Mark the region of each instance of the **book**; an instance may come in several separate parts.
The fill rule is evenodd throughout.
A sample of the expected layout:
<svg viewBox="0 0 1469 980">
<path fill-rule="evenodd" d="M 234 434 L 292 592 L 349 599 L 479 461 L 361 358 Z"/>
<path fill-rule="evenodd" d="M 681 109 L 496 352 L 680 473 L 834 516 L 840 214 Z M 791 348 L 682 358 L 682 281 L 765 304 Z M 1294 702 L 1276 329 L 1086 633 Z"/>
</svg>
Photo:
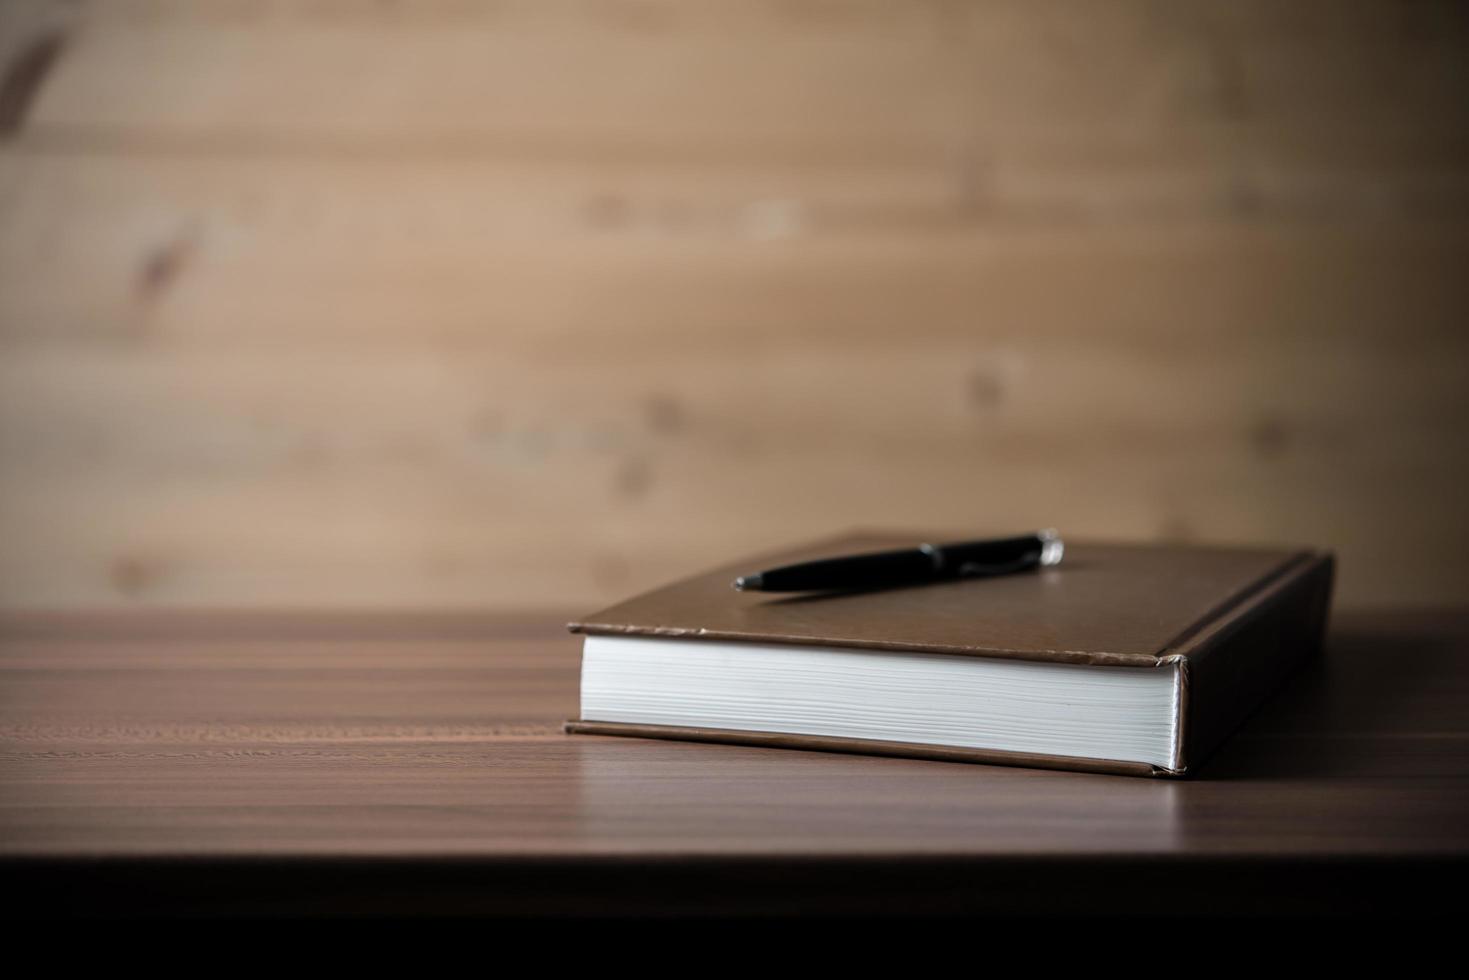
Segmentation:
<svg viewBox="0 0 1469 980">
<path fill-rule="evenodd" d="M 1311 548 L 1244 548 L 1067 541 L 1062 563 L 1030 572 L 864 592 L 783 595 L 732 590 L 733 577 L 776 565 L 963 537 L 858 531 L 781 552 L 747 558 L 645 593 L 568 625 L 584 636 L 579 716 L 563 725 L 568 733 L 675 739 L 1152 776 L 1188 776 L 1322 642 L 1334 575 L 1334 555 Z"/>
</svg>

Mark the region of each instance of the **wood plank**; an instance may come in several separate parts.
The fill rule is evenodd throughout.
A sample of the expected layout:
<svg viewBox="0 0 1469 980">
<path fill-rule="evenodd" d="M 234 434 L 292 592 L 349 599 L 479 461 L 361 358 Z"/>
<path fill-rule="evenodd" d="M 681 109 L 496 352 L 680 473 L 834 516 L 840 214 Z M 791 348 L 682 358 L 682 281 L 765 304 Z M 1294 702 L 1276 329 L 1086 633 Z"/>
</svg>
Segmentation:
<svg viewBox="0 0 1469 980">
<path fill-rule="evenodd" d="M 723 168 L 631 166 L 591 173 L 583 168 L 475 163 L 298 161 L 89 157 L 19 152 L 0 155 L 0 331 L 11 336 L 98 336 L 119 339 L 172 336 L 346 338 L 405 333 L 442 340 L 493 331 L 506 341 L 586 351 L 586 344 L 669 343 L 697 332 L 702 342 L 735 347 L 791 335 L 878 336 L 912 322 L 952 336 L 1024 336 L 1092 331 L 1303 333 L 1455 332 L 1466 307 L 1456 276 L 1469 231 L 1457 220 L 1284 211 L 1222 222 L 1205 210 L 1162 219 L 1145 205 L 1129 220 L 1058 220 L 1036 202 L 966 217 L 956 183 L 924 168 Z"/>
<path fill-rule="evenodd" d="M 1410 16 L 1372 5 L 1352 18 L 1316 5 L 1282 16 L 1253 11 L 1233 17 L 1190 5 L 1159 16 L 1151 5 L 1071 5 L 1043 16 L 1021 3 L 919 5 L 897 12 L 870 5 L 813 13 L 791 5 L 622 4 L 596 14 L 582 7 L 499 5 L 489 12 L 437 4 L 278 5 L 253 14 L 234 5 L 110 4 L 95 12 L 36 108 L 36 126 L 255 132 L 299 141 L 389 132 L 396 139 L 474 133 L 560 140 L 651 141 L 716 148 L 761 142 L 797 147 L 903 144 L 950 150 L 995 127 L 1148 126 L 1245 117 L 1314 127 L 1325 113 L 1389 125 L 1454 119 L 1466 91 L 1457 42 L 1465 33 L 1464 17 L 1451 6 L 1419 6 Z"/>
<path fill-rule="evenodd" d="M 1462 345 L 1399 350 L 1393 358 L 1347 344 L 1325 359 L 1314 342 L 1213 350 L 1195 365 L 1106 341 L 1037 350 L 932 344 L 917 352 L 901 337 L 889 345 L 833 354 L 824 346 L 791 347 L 774 362 L 757 353 L 711 361 L 699 350 L 644 366 L 638 352 L 597 364 L 463 351 L 454 354 L 249 352 L 15 352 L 0 369 L 0 450 L 6 463 L 4 593 L 15 604 L 126 602 L 278 605 L 320 602 L 507 606 L 600 602 L 728 556 L 853 524 L 1065 525 L 1072 534 L 1299 540 L 1343 549 L 1343 601 L 1416 601 L 1453 594 L 1465 572 L 1455 519 L 1464 469 L 1455 420 L 1463 416 Z M 974 371 L 995 383 L 976 404 Z M 750 406 L 750 376 L 761 377 L 759 406 Z M 1380 406 L 1355 397 L 1369 386 L 1385 400 Z M 816 376 L 842 379 L 828 390 L 807 383 Z M 1375 516 L 1397 514 L 1388 534 Z"/>
</svg>

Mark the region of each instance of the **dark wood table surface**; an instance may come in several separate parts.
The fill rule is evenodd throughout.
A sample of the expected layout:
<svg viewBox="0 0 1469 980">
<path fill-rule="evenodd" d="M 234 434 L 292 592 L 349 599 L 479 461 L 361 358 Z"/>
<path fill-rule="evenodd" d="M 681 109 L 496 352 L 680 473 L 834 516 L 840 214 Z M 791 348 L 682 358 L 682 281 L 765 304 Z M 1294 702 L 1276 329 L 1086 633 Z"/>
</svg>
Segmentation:
<svg viewBox="0 0 1469 980">
<path fill-rule="evenodd" d="M 1462 899 L 1436 897 L 1445 884 L 1461 895 L 1469 843 L 1469 612 L 1336 614 L 1326 652 L 1272 699 L 1189 781 L 1171 781 L 893 758 L 562 734 L 560 721 L 576 714 L 580 640 L 563 632 L 564 617 L 501 618 L 466 615 L 150 614 L 12 615 L 0 620 L 0 851 L 9 901 L 26 914 L 687 913 L 1020 913 L 1379 912 L 1411 915 L 1462 909 Z"/>
</svg>

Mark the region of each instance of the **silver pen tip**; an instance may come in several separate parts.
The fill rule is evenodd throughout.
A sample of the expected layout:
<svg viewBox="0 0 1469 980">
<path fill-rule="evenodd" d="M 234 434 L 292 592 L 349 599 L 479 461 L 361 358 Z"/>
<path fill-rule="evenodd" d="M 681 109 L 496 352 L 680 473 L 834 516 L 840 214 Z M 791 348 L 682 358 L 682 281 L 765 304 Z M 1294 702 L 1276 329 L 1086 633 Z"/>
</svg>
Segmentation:
<svg viewBox="0 0 1469 980">
<path fill-rule="evenodd" d="M 1055 529 L 1045 529 L 1038 532 L 1038 536 L 1043 544 L 1040 559 L 1041 566 L 1053 566 L 1060 563 L 1064 554 L 1064 543 Z"/>
<path fill-rule="evenodd" d="M 762 585 L 762 580 L 759 574 L 738 577 L 733 581 L 733 586 L 736 590 L 743 591 L 749 589 L 757 589 Z"/>
</svg>

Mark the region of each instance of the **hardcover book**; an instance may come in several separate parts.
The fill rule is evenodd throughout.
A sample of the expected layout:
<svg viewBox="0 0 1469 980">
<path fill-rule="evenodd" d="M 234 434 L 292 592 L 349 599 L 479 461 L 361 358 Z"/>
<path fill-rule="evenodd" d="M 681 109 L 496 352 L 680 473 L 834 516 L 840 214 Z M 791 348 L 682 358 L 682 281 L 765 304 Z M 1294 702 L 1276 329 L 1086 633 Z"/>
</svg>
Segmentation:
<svg viewBox="0 0 1469 980">
<path fill-rule="evenodd" d="M 1332 589 L 1334 558 L 1317 550 L 1066 542 L 1064 561 L 1035 571 L 864 592 L 777 594 L 734 591 L 734 577 L 777 565 L 948 539 L 889 533 L 855 533 L 775 554 L 754 556 L 646 593 L 568 625 L 584 639 L 579 717 L 564 724 L 570 733 L 661 738 L 1156 776 L 1189 775 L 1322 640 Z"/>
</svg>

